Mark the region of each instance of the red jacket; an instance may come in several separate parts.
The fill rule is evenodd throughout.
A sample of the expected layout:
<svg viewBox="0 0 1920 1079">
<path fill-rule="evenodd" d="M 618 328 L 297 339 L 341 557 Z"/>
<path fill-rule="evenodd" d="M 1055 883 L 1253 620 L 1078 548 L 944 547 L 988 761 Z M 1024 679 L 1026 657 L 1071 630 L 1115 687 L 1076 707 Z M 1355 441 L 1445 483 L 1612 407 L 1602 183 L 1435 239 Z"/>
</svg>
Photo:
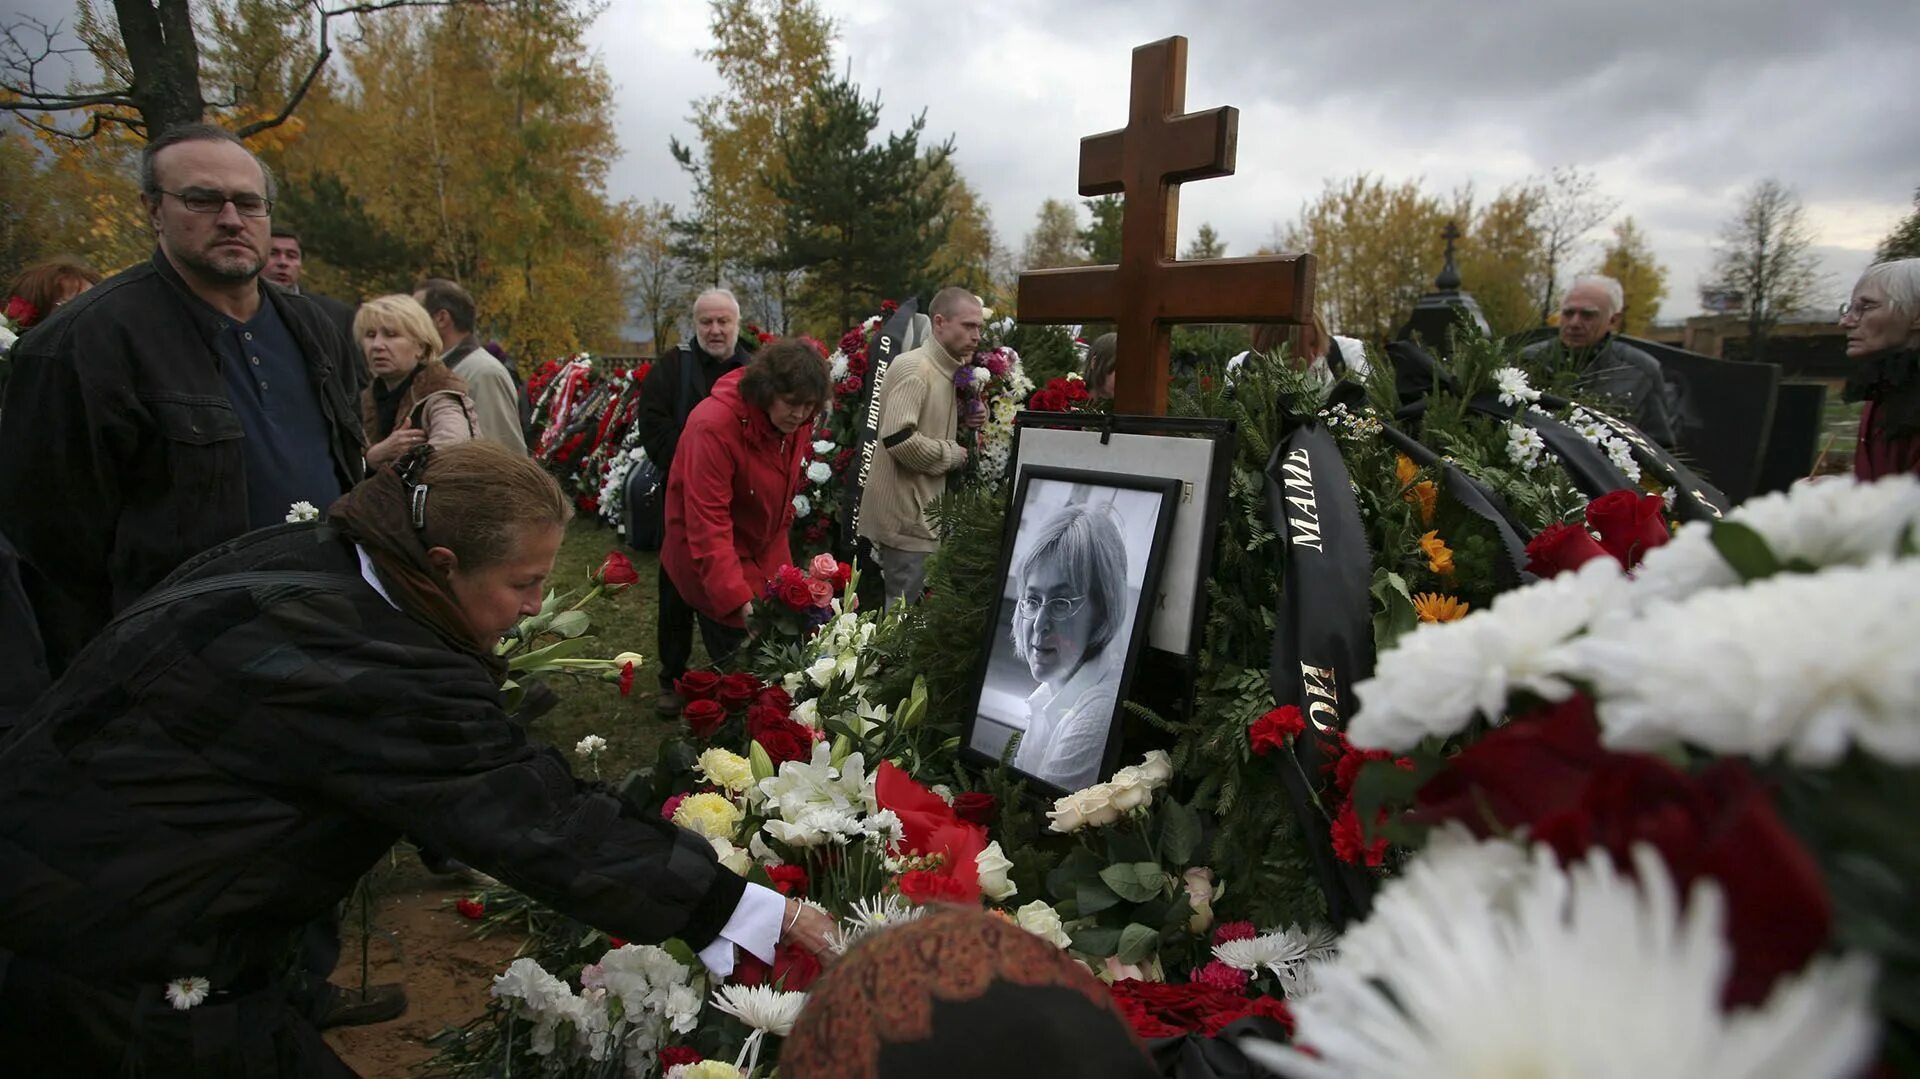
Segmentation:
<svg viewBox="0 0 1920 1079">
<path fill-rule="evenodd" d="M 717 381 L 710 396 L 694 408 L 679 439 L 667 484 L 665 537 L 660 556 L 666 572 L 684 600 L 706 616 L 729 626 L 742 626 L 737 609 L 763 595 L 775 569 L 792 561 L 788 537 L 794 513 L 792 499 L 799 489 L 812 438 L 811 423 L 784 437 L 763 410 L 742 400 L 738 386 L 745 371 L 733 370 Z"/>
</svg>

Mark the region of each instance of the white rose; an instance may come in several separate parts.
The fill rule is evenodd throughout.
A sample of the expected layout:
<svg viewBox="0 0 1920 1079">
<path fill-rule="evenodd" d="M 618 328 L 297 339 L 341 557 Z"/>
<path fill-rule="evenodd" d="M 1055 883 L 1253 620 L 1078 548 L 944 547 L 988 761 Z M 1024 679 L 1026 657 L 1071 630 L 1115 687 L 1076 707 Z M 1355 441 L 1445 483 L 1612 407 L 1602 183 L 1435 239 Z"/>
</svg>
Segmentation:
<svg viewBox="0 0 1920 1079">
<path fill-rule="evenodd" d="M 1015 895 L 1018 888 L 1007 878 L 1007 872 L 1014 865 L 1005 856 L 999 842 L 993 841 L 975 857 L 979 883 L 984 894 L 995 901 L 1003 901 Z"/>
<path fill-rule="evenodd" d="M 1156 750 L 1147 754 L 1144 760 L 1137 768 L 1152 786 L 1156 788 L 1163 786 L 1170 781 L 1174 774 L 1169 755 L 1163 750 Z"/>
<path fill-rule="evenodd" d="M 1104 785 L 1109 789 L 1109 800 L 1114 809 L 1123 813 L 1150 805 L 1152 800 L 1152 788 L 1139 769 L 1129 766 L 1117 771 L 1110 782 Z"/>
<path fill-rule="evenodd" d="M 831 656 L 824 656 L 814 661 L 807 669 L 806 674 L 816 687 L 825 688 L 831 681 L 838 667 L 838 662 L 836 658 Z"/>
<path fill-rule="evenodd" d="M 818 699 L 809 699 L 795 706 L 791 717 L 797 722 L 811 728 L 818 728 L 820 725 L 818 713 Z"/>
<path fill-rule="evenodd" d="M 782 688 L 791 696 L 799 692 L 804 684 L 805 677 L 804 672 L 790 672 L 782 677 Z"/>
<path fill-rule="evenodd" d="M 1059 914 L 1044 901 L 1035 900 L 1020 907 L 1014 913 L 1016 923 L 1022 928 L 1052 943 L 1063 950 L 1071 945 L 1071 938 L 1064 930 Z"/>
<path fill-rule="evenodd" d="M 710 837 L 716 858 L 722 866 L 740 876 L 745 877 L 751 869 L 752 862 L 747 851 L 734 846 L 729 840 L 719 837 Z"/>
<path fill-rule="evenodd" d="M 1214 917 L 1211 903 L 1216 893 L 1210 868 L 1196 866 L 1188 869 L 1183 876 L 1183 882 L 1193 914 L 1189 923 L 1190 932 L 1203 933 L 1211 926 Z"/>
<path fill-rule="evenodd" d="M 796 494 L 792 501 L 796 517 L 805 517 L 811 515 L 812 509 L 810 498 L 803 494 Z"/>
<path fill-rule="evenodd" d="M 813 451 L 816 455 L 824 456 L 833 452 L 836 447 L 835 443 L 827 439 L 815 440 L 812 447 Z"/>
<path fill-rule="evenodd" d="M 1111 802 L 1112 788 L 1105 784 L 1099 784 L 1074 793 L 1056 801 L 1054 810 L 1049 812 L 1052 830 L 1058 832 L 1073 832 L 1082 827 L 1100 827 L 1117 821 L 1121 815 Z"/>
<path fill-rule="evenodd" d="M 809 481 L 815 484 L 825 483 L 831 479 L 832 473 L 830 465 L 826 462 L 817 460 L 808 464 L 806 468 L 806 475 Z"/>
</svg>

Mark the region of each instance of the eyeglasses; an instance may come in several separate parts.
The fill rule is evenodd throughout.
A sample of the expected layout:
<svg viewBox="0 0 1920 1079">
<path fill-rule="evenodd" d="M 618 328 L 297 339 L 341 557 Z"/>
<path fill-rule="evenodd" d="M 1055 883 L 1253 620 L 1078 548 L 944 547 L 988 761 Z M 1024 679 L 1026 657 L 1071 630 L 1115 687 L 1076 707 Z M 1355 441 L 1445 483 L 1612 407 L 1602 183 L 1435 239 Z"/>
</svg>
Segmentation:
<svg viewBox="0 0 1920 1079">
<path fill-rule="evenodd" d="M 227 203 L 232 203 L 239 214 L 248 217 L 266 217 L 270 213 L 272 201 L 258 195 L 247 193 L 228 195 L 221 192 L 198 190 L 179 192 L 160 190 L 158 194 L 174 196 L 191 212 L 205 214 L 221 213 Z"/>
<path fill-rule="evenodd" d="M 1059 597 L 1043 600 L 1036 595 L 1028 594 L 1020 599 L 1017 604 L 1019 612 L 1026 618 L 1035 618 L 1044 609 L 1050 620 L 1058 622 L 1070 617 L 1086 602 L 1088 596 Z"/>
<path fill-rule="evenodd" d="M 1860 318 L 1864 318 L 1882 306 L 1881 302 L 1870 300 L 1862 300 L 1857 302 L 1842 303 L 1838 309 L 1838 316 L 1842 321 L 1850 315 Z"/>
</svg>

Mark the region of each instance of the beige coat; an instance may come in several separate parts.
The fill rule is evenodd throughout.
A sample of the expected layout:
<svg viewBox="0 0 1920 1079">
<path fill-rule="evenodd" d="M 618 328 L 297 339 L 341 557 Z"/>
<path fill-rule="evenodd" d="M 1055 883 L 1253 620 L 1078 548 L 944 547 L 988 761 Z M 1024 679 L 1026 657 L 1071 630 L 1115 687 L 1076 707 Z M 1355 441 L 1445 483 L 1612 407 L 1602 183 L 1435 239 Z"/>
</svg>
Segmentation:
<svg viewBox="0 0 1920 1079">
<path fill-rule="evenodd" d="M 526 454 L 527 448 L 520 423 L 517 394 L 512 381 L 502 363 L 483 348 L 476 347 L 448 361 L 452 373 L 466 383 L 468 395 L 474 409 L 480 435 L 520 454 Z"/>
<path fill-rule="evenodd" d="M 933 338 L 897 358 L 887 367 L 880 391 L 880 447 L 876 450 L 861 499 L 858 532 L 878 545 L 909 551 L 931 552 L 939 546 L 927 515 L 927 507 L 944 489 L 944 475 L 964 465 L 967 453 L 957 440 L 957 394 L 952 381 L 961 361 L 951 355 Z"/>
</svg>

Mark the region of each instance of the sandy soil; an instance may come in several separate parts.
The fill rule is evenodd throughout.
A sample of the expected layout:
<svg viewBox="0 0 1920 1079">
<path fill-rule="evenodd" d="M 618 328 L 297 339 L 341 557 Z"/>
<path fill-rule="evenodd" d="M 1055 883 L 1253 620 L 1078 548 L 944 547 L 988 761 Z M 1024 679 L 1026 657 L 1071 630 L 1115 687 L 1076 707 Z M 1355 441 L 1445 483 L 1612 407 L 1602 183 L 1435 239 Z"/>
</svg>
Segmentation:
<svg viewBox="0 0 1920 1079">
<path fill-rule="evenodd" d="M 453 911 L 453 901 L 470 893 L 473 887 L 462 880 L 429 876 L 409 854 L 393 874 L 377 883 L 368 952 L 370 984 L 401 982 L 410 1000 L 406 1013 L 391 1022 L 358 1027 L 340 1027 L 326 1032 L 326 1040 L 351 1068 L 369 1079 L 407 1076 L 410 1068 L 434 1055 L 425 1041 L 448 1026 L 457 1026 L 482 1013 L 491 979 L 511 961 L 520 939 L 506 934 L 477 939 L 473 924 Z M 345 919 L 341 962 L 332 983 L 350 989 L 360 986 L 360 938 L 356 910 Z"/>
</svg>

